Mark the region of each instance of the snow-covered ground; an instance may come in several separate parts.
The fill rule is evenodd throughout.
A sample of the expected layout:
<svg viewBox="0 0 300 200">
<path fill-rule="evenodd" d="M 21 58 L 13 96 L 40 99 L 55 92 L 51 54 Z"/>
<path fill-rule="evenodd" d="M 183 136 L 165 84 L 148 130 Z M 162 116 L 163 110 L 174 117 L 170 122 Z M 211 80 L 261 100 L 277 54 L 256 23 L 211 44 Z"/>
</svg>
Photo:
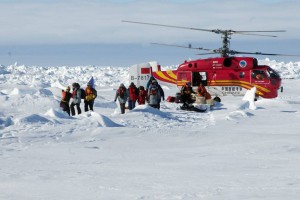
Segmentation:
<svg viewBox="0 0 300 200">
<path fill-rule="evenodd" d="M 113 101 L 116 89 L 121 82 L 128 86 L 128 68 L 88 66 L 70 67 L 43 67 L 14 65 L 10 66 L 0 66 L 0 200 L 56 200 L 60 199 L 85 200 L 113 199 L 120 200 L 209 200 L 221 199 L 232 200 L 250 199 L 291 200 L 300 199 L 300 91 L 300 62 L 281 63 L 267 59 L 258 61 L 269 65 L 281 73 L 284 90 L 277 99 L 260 99 L 255 103 L 256 109 L 249 109 L 249 104 L 240 97 L 227 96 L 211 110 L 204 113 L 187 112 L 178 109 L 178 104 L 162 102 L 161 111 L 145 106 L 138 106 L 133 110 L 121 115 L 117 104 Z M 77 81 L 84 87 L 92 75 L 94 77 L 98 96 L 95 103 L 95 112 L 88 112 L 72 118 L 60 110 L 61 89 Z M 166 95 L 174 95 L 177 88 L 163 85 Z"/>
</svg>

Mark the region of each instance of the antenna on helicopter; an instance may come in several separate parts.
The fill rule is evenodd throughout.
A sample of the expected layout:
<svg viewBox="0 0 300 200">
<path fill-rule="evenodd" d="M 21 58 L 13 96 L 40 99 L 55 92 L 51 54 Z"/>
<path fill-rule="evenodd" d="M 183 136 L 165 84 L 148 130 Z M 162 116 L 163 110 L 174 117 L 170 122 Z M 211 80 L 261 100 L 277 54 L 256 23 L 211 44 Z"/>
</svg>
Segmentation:
<svg viewBox="0 0 300 200">
<path fill-rule="evenodd" d="M 193 48 L 191 44 L 187 46 L 175 45 L 159 43 L 151 43 L 154 44 L 170 46 L 193 49 L 210 51 L 210 53 L 205 53 L 199 54 L 197 55 L 216 54 L 220 54 L 222 58 L 223 57 L 229 57 L 229 55 L 242 54 L 249 54 L 262 55 L 283 56 L 298 56 L 300 55 L 296 55 L 274 54 L 270 53 L 252 52 L 242 52 L 231 50 L 229 49 L 230 43 L 231 35 L 235 34 L 246 35 L 260 36 L 267 37 L 279 37 L 275 35 L 263 34 L 259 34 L 262 33 L 283 32 L 287 32 L 284 30 L 278 30 L 256 31 L 237 31 L 233 30 L 211 29 L 205 29 L 188 27 L 178 26 L 160 24 L 132 21 L 123 20 L 122 22 L 139 24 L 148 25 L 159 26 L 164 27 L 175 28 L 193 30 L 203 31 L 216 33 L 217 34 L 221 34 L 222 42 L 222 47 L 218 49 L 214 49 L 197 48 Z"/>
</svg>

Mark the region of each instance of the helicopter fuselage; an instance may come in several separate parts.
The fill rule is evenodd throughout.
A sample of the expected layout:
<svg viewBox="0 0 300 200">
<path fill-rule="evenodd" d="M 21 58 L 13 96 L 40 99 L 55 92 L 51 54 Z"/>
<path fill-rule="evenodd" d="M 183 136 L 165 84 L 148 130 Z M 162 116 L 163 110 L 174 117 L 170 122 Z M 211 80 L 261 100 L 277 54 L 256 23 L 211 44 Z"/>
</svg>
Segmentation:
<svg viewBox="0 0 300 200">
<path fill-rule="evenodd" d="M 276 98 L 278 95 L 278 91 L 281 87 L 281 77 L 271 67 L 264 65 L 258 65 L 257 59 L 252 57 L 221 57 L 219 58 L 211 58 L 186 61 L 178 66 L 177 70 L 170 70 L 166 71 L 156 70 L 158 71 L 152 70 L 151 75 L 160 81 L 177 85 L 179 87 L 183 86 L 186 82 L 190 82 L 195 89 L 202 83 L 212 95 L 220 96 L 221 95 L 243 95 L 248 90 L 256 86 L 256 95 L 266 98 Z"/>
</svg>

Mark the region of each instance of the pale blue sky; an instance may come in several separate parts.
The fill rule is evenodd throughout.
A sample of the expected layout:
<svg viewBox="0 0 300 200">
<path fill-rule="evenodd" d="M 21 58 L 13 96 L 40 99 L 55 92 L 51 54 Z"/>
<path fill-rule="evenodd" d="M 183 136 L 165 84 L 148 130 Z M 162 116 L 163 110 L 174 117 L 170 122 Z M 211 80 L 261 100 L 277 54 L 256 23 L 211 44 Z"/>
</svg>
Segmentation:
<svg viewBox="0 0 300 200">
<path fill-rule="evenodd" d="M 221 44 L 220 35 L 204 32 L 165 28 L 124 23 L 120 20 L 127 20 L 148 22 L 208 29 L 257 30 L 286 30 L 286 33 L 278 33 L 279 38 L 271 38 L 248 36 L 232 35 L 231 47 L 240 47 L 234 50 L 262 51 L 262 48 L 272 53 L 281 53 L 293 50 L 300 54 L 299 46 L 300 18 L 299 12 L 300 8 L 300 1 L 296 0 L 189 0 L 182 1 L 176 0 L 112 0 L 108 1 L 100 0 L 0 0 L 0 22 L 1 26 L 0 35 L 0 47 L 5 49 L 0 54 L 5 56 L 7 47 L 23 45 L 27 46 L 38 45 L 70 45 L 79 44 L 102 45 L 139 45 L 143 48 L 150 49 L 155 48 L 148 44 L 154 42 L 177 44 L 186 44 L 190 43 L 208 48 L 219 48 Z M 246 46 L 239 45 L 244 43 L 257 44 L 257 49 L 249 49 L 250 45 Z M 266 46 L 277 42 L 281 44 L 281 48 L 275 48 Z M 169 48 L 162 47 L 154 50 L 173 51 Z M 295 41 L 289 42 L 289 46 L 284 46 L 284 41 Z M 129 54 L 130 50 L 124 51 Z M 205 44 L 211 46 L 201 46 Z M 191 52 L 192 56 L 196 52 Z"/>
</svg>

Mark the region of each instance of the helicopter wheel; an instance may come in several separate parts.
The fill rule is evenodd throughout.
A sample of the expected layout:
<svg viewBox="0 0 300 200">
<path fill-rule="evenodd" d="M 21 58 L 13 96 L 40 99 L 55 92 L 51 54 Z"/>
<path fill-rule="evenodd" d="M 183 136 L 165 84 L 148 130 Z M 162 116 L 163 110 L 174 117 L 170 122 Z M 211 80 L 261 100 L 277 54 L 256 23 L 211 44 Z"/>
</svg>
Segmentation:
<svg viewBox="0 0 300 200">
<path fill-rule="evenodd" d="M 216 98 L 215 96 L 213 100 L 217 102 L 221 102 L 221 100 L 217 95 Z"/>
</svg>

